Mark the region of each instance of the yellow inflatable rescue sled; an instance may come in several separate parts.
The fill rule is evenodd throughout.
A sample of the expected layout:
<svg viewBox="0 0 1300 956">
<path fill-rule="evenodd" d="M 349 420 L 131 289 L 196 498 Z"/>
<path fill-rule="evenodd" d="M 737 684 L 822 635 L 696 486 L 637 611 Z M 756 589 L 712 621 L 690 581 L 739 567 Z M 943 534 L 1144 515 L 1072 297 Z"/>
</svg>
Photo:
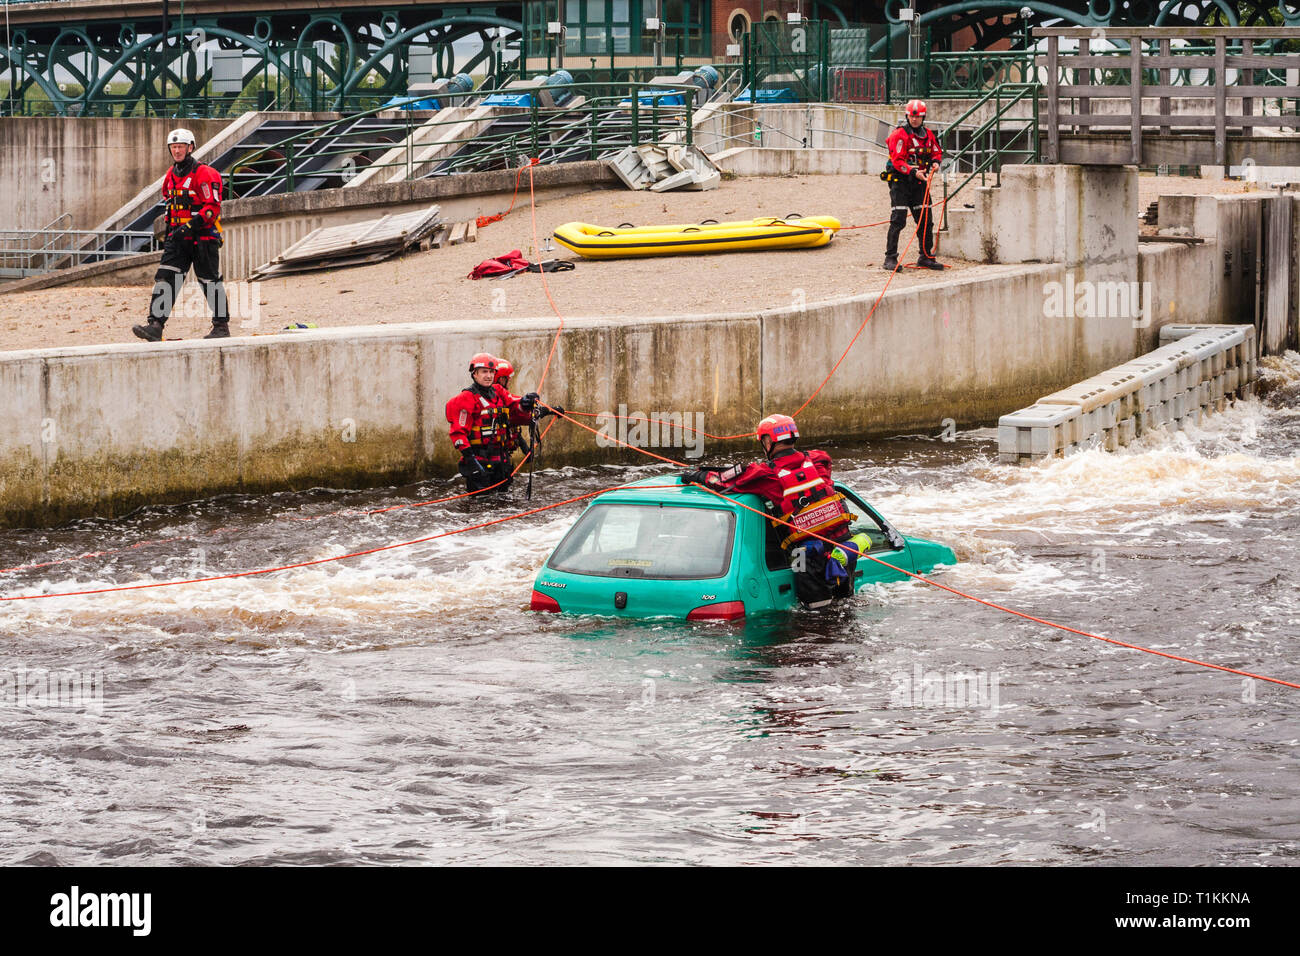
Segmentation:
<svg viewBox="0 0 1300 956">
<path fill-rule="evenodd" d="M 578 222 L 565 223 L 554 231 L 556 241 L 584 258 L 593 259 L 807 248 L 822 246 L 829 243 L 840 226 L 839 220 L 826 216 L 808 217 L 762 217 L 747 221 L 682 225 L 605 227 Z"/>
</svg>

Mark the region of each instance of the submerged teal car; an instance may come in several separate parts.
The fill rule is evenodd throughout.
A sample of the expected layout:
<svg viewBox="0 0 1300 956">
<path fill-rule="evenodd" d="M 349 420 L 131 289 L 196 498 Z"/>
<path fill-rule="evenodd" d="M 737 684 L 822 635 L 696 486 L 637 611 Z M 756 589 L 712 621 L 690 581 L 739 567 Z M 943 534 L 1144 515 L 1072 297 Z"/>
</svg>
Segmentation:
<svg viewBox="0 0 1300 956">
<path fill-rule="evenodd" d="M 552 553 L 535 580 L 531 603 L 532 610 L 610 615 L 630 618 L 659 617 L 735 620 L 752 614 L 795 607 L 794 575 L 774 529 L 763 513 L 763 499 L 753 494 L 731 495 L 754 512 L 693 485 L 672 485 L 675 475 L 642 480 L 595 498 Z M 845 486 L 836 484 L 854 515 L 851 534 L 865 534 L 871 545 L 866 553 L 907 572 L 926 573 L 938 565 L 957 563 L 952 549 L 932 541 L 900 535 L 882 516 Z M 907 575 L 864 557 L 857 560 L 853 587 L 904 580 Z"/>
</svg>

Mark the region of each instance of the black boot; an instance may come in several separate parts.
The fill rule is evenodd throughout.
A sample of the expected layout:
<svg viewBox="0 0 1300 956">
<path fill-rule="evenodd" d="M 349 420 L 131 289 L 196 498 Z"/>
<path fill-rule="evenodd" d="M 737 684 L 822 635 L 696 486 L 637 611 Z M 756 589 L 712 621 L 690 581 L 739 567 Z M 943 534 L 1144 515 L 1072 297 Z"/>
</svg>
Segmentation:
<svg viewBox="0 0 1300 956">
<path fill-rule="evenodd" d="M 138 337 L 150 342 L 157 342 L 163 339 L 164 324 L 155 319 L 150 319 L 146 325 L 137 325 L 132 327 L 133 333 Z"/>
<path fill-rule="evenodd" d="M 230 337 L 229 326 L 228 322 L 214 322 L 211 329 L 208 334 L 203 337 L 206 339 L 213 339 Z"/>
<path fill-rule="evenodd" d="M 892 255 L 887 255 L 881 267 L 886 271 L 891 272 L 898 270 L 898 260 L 896 256 Z"/>
<path fill-rule="evenodd" d="M 945 270 L 945 266 L 932 257 L 923 256 L 919 258 L 917 263 L 918 267 L 939 271 Z"/>
</svg>

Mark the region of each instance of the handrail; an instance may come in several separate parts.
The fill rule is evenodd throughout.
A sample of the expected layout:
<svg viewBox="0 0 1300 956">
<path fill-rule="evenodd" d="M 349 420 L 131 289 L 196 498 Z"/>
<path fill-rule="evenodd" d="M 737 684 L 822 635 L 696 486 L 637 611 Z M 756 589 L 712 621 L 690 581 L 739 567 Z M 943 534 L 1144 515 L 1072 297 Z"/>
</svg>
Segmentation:
<svg viewBox="0 0 1300 956">
<path fill-rule="evenodd" d="M 114 249 L 97 248 L 112 239 L 143 240 L 152 248 L 154 244 L 153 232 L 146 231 L 81 230 L 56 229 L 52 230 L 0 230 L 0 276 L 25 276 L 52 271 L 63 264 L 72 265 L 109 258 L 118 258 L 137 253 L 133 248 Z"/>
<path fill-rule="evenodd" d="M 684 117 L 687 143 L 692 142 L 690 122 L 698 87 L 688 84 L 621 83 L 619 93 L 585 99 L 575 95 L 573 102 L 543 109 L 534 98 L 531 107 L 496 107 L 499 113 L 491 118 L 494 122 L 527 117 L 527 129 L 436 141 L 437 147 L 458 147 L 434 162 L 447 162 L 467 144 L 487 144 L 488 148 L 474 151 L 476 161 L 500 158 L 511 150 L 518 152 L 520 136 L 526 137 L 531 148 L 522 151 L 533 157 L 542 152 L 542 125 L 562 134 L 586 128 L 593 130 L 588 150 L 629 146 L 629 141 L 602 144 L 595 134 L 601 117 L 596 108 L 602 104 L 614 112 L 621 112 L 627 99 L 633 141 L 639 142 L 643 127 L 658 137 L 660 128 L 674 129 Z M 249 167 L 268 160 L 276 164 L 261 175 L 262 179 L 284 176 L 291 191 L 300 177 L 316 174 L 337 174 L 329 160 L 358 152 L 354 144 L 335 149 L 311 149 L 311 144 L 336 135 L 345 137 L 348 131 L 340 127 L 355 125 L 360 120 L 394 110 L 393 106 L 381 106 L 359 113 L 350 114 L 295 133 L 238 158 L 238 166 Z M 407 145 L 405 160 L 367 166 L 373 168 L 406 167 L 410 176 L 425 162 L 414 159 L 411 137 L 415 131 L 460 126 L 469 121 L 464 115 L 448 119 L 417 119 L 407 112 L 397 124 L 366 130 L 371 134 L 398 133 Z M 447 99 L 457 106 L 482 95 L 477 91 L 438 94 L 438 100 Z M 587 89 L 609 90 L 611 83 L 573 83 L 561 88 L 576 95 Z M 683 95 L 684 106 L 665 106 L 657 101 L 672 95 Z M 579 112 L 582 117 L 554 130 L 549 128 L 556 120 Z M 654 102 L 648 106 L 640 101 L 642 92 L 652 93 Z M 304 158 L 312 161 L 317 168 L 303 171 L 299 168 Z M 642 123 L 639 116 L 648 109 L 652 122 Z M 573 145 L 550 140 L 546 147 Z M 537 89 L 523 89 L 519 93 L 537 93 Z"/>
<path fill-rule="evenodd" d="M 970 132 L 967 144 L 946 157 L 955 168 L 964 155 L 974 155 L 981 150 L 977 145 L 985 135 L 993 134 L 994 144 L 992 148 L 983 150 L 986 154 L 983 159 L 974 162 L 970 173 L 950 192 L 947 177 L 943 178 L 944 193 L 942 228 L 946 228 L 948 204 L 977 176 L 994 166 L 999 184 L 1003 157 L 1008 154 L 1024 155 L 1026 162 L 1037 162 L 1039 157 L 1039 84 L 1002 84 L 987 93 L 948 126 L 947 131 L 955 129 L 978 109 L 993 100 L 995 104 L 994 113 L 989 119 Z M 1007 113 L 1026 97 L 1030 97 L 1033 105 L 1033 118 L 1008 117 Z M 1002 142 L 1002 122 L 1004 118 L 1022 123 L 1007 142 Z M 1025 148 L 1013 149 L 1014 145 L 1022 136 L 1033 136 Z M 1010 99 L 1003 102 L 1003 95 L 1009 95 Z"/>
</svg>

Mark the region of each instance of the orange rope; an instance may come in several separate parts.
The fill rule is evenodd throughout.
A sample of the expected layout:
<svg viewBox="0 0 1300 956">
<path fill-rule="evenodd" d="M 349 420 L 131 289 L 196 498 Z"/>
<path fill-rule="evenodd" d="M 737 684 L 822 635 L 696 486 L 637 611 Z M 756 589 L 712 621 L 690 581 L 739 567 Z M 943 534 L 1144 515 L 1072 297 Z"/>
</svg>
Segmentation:
<svg viewBox="0 0 1300 956">
<path fill-rule="evenodd" d="M 476 228 L 482 228 L 492 223 L 500 221 L 506 217 L 514 208 L 516 201 L 523 170 L 539 164 L 539 158 L 531 157 L 526 164 L 520 166 L 517 174 L 515 188 L 509 208 L 505 212 L 483 216 L 477 216 L 476 221 Z"/>
<path fill-rule="evenodd" d="M 879 306 L 893 279 L 904 266 L 900 264 L 892 271 L 851 340 L 837 360 L 831 370 L 817 387 L 790 417 L 797 417 L 817 396 L 842 364 Z M 608 417 L 617 420 L 654 422 L 680 428 L 713 440 L 735 440 L 756 436 L 756 431 L 727 435 L 717 435 L 682 424 L 664 422 L 654 419 L 646 419 L 639 416 L 619 416 L 608 413 L 597 413 L 570 411 L 570 415 L 581 415 L 589 417 Z M 906 256 L 913 243 L 920 235 L 930 208 L 930 186 L 934 173 L 932 169 L 927 178 L 923 203 L 926 211 L 916 224 L 909 237 L 901 258 Z M 841 228 L 846 229 L 864 228 L 886 224 L 887 222 Z M 551 307 L 555 308 L 553 299 Z"/>
<path fill-rule="evenodd" d="M 817 397 L 842 364 L 879 306 L 887 289 L 900 269 L 896 267 L 890 274 L 875 301 L 850 341 L 830 371 L 816 388 L 790 417 L 796 418 Z M 911 234 L 900 258 L 905 258 L 914 240 L 921 235 L 923 216 Z M 926 180 L 924 202 L 928 202 L 931 181 L 934 173 L 933 168 Z"/>
<path fill-rule="evenodd" d="M 157 545 L 204 538 L 240 529 L 232 525 L 193 534 L 160 539 L 151 539 L 120 548 L 91 552 L 72 557 L 0 569 L 0 574 L 39 569 L 127 552 Z M 344 509 L 313 516 L 286 515 L 272 518 L 277 521 L 314 521 L 337 517 L 361 517 L 382 514 L 409 508 L 417 508 L 451 501 L 479 494 L 497 487 L 507 480 L 503 480 L 478 491 L 461 493 L 424 501 L 404 503 L 377 509 Z M 533 452 L 529 450 L 510 474 L 511 479 L 527 464 Z M 543 439 L 554 424 L 554 420 L 547 424 L 541 435 Z"/>
<path fill-rule="evenodd" d="M 0 602 L 130 591 L 241 578 L 306 567 L 392 550 L 455 535 L 532 515 L 627 486 L 622 484 L 581 495 L 535 509 L 409 541 L 395 543 L 361 551 L 287 565 L 207 577 L 68 592 L 0 597 Z M 1033 616 L 974 596 L 893 565 L 873 556 L 863 554 L 870 560 L 917 580 L 988 607 L 1059 630 L 1161 657 L 1297 689 L 1300 684 L 1176 655 L 1109 638 Z M 831 371 L 795 414 L 807 407 L 842 363 L 876 309 L 889 283 L 897 272 L 896 268 L 853 338 Z M 545 281 L 545 273 L 540 273 L 548 300 L 560 321 L 540 381 L 546 377 L 565 322 Z M 769 515 L 705 485 L 697 485 L 713 495 L 793 529 L 793 523 Z M 633 446 L 614 437 L 614 442 L 669 464 L 686 467 L 686 463 Z M 534 181 L 531 170 L 534 160 L 529 165 L 533 239 L 537 248 Z M 558 418 L 562 418 L 593 434 L 599 432 L 542 402 L 543 407 L 550 409 Z M 903 252 L 910 249 L 912 241 L 919 236 L 925 219 L 924 214 Z M 813 533 L 809 535 L 833 546 L 843 544 Z M 680 484 L 640 486 L 648 489 L 680 487 Z M 927 213 L 932 171 L 926 181 Z M 744 433 L 733 438 L 748 437 L 754 433 Z M 467 497 L 470 493 L 450 497 Z M 395 509 L 379 509 L 376 513 Z"/>
<path fill-rule="evenodd" d="M 314 566 L 393 550 L 452 536 L 536 514 L 621 488 L 627 484 L 620 484 L 519 513 L 424 537 L 344 554 L 279 566 L 213 576 L 64 592 L 6 596 L 0 596 L 0 602 L 7 602 L 48 598 L 80 596 L 151 589 L 242 578 Z M 661 488 L 680 487 L 675 485 L 643 486 Z"/>
<path fill-rule="evenodd" d="M 895 566 L 868 554 L 861 556 L 927 584 L 975 602 L 1052 628 L 1119 646 L 1187 663 L 1298 689 L 1300 684 L 1176 655 L 1109 638 L 1040 618 L 979 598 L 907 570 Z M 772 516 L 705 485 L 695 485 L 716 496 L 794 530 L 799 530 L 791 522 Z M 658 460 L 684 467 L 686 464 L 615 439 L 615 442 Z M 809 535 L 831 545 L 842 546 L 844 542 L 837 542 L 814 533 Z M 594 434 L 599 432 L 579 422 L 573 421 L 575 425 Z M 567 414 L 557 413 L 558 417 L 568 418 Z"/>
</svg>

